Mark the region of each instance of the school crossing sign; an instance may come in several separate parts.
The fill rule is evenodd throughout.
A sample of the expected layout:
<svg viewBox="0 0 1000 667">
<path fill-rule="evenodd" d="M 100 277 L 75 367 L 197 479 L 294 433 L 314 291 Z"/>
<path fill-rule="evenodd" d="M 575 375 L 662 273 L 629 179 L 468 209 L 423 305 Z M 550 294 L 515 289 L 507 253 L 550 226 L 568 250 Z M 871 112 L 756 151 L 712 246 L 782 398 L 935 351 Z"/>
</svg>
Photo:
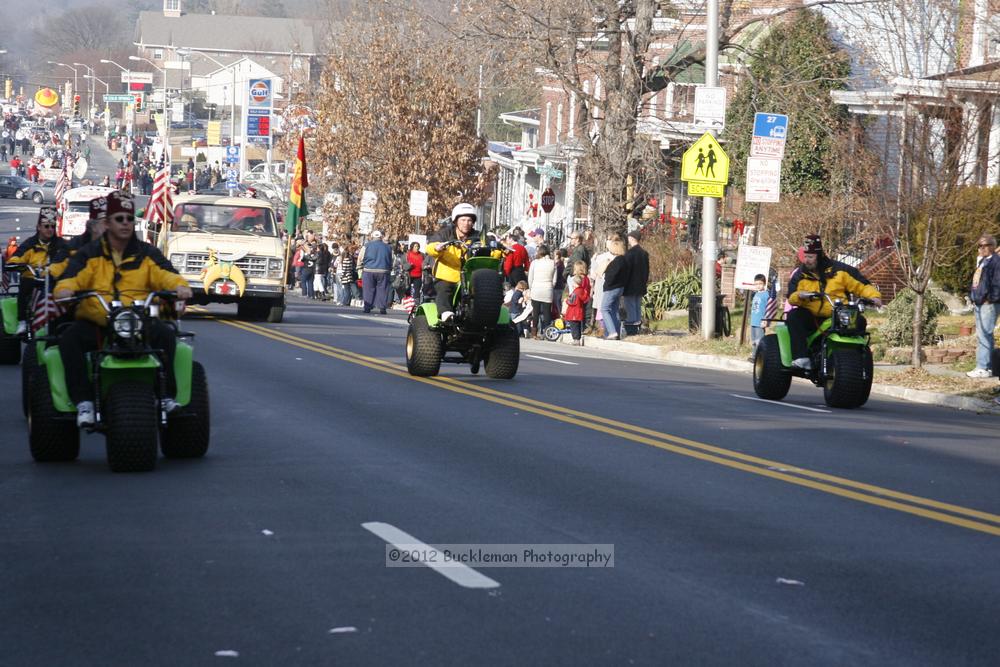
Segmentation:
<svg viewBox="0 0 1000 667">
<path fill-rule="evenodd" d="M 681 165 L 681 179 L 687 182 L 689 196 L 696 196 L 722 198 L 724 192 L 724 187 L 728 182 L 730 160 L 716 139 L 710 133 L 706 133 L 683 154 Z"/>
</svg>

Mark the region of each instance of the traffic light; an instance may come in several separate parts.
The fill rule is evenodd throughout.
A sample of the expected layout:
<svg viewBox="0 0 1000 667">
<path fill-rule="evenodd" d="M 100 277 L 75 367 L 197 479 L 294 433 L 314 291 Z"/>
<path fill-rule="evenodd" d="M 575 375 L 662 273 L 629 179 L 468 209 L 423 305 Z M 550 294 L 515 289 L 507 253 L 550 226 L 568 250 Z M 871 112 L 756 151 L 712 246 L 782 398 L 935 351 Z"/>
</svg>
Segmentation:
<svg viewBox="0 0 1000 667">
<path fill-rule="evenodd" d="M 134 97 L 135 112 L 141 112 L 143 109 L 143 97 L 142 93 L 136 93 L 132 96 Z"/>
<path fill-rule="evenodd" d="M 5 99 L 9 100 L 12 98 L 13 90 L 12 81 L 9 77 L 5 81 L 4 95 Z"/>
<path fill-rule="evenodd" d="M 75 94 L 73 97 L 73 117 L 79 117 L 80 113 L 80 102 L 81 98 L 79 94 Z"/>
</svg>

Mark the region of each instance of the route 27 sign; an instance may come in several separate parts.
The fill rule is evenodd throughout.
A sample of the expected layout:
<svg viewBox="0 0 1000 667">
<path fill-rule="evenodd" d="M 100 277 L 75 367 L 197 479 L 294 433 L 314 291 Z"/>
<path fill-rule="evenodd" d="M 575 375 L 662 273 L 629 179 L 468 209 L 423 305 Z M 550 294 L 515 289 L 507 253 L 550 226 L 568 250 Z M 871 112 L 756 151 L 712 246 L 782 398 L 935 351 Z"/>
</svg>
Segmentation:
<svg viewBox="0 0 1000 667">
<path fill-rule="evenodd" d="M 775 158 L 779 159 L 783 157 L 788 125 L 788 115 L 764 113 L 756 113 L 751 144 L 750 157 L 759 158 Z"/>
</svg>

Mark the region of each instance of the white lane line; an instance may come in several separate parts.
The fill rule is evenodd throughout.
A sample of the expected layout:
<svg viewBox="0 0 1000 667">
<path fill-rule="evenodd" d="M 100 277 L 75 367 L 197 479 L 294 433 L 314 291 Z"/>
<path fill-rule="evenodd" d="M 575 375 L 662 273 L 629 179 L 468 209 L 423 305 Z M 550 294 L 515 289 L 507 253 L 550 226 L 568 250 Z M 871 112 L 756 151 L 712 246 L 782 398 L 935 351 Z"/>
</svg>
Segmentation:
<svg viewBox="0 0 1000 667">
<path fill-rule="evenodd" d="M 524 356 L 535 359 L 543 360 L 561 364 L 570 365 L 580 365 L 576 362 L 572 362 L 555 359 L 535 355 L 525 354 Z"/>
<path fill-rule="evenodd" d="M 338 316 L 343 318 L 350 319 L 358 320 L 363 318 L 359 316 L 344 314 L 338 314 Z"/>
<path fill-rule="evenodd" d="M 466 588 L 494 588 L 499 587 L 500 583 L 463 564 L 452 561 L 447 564 L 425 562 L 424 564 L 459 585 Z M 434 548 L 390 524 L 379 522 L 365 522 L 362 526 L 394 547 L 411 549 L 430 550 Z"/>
<path fill-rule="evenodd" d="M 750 400 L 787 407 L 792 408 L 816 412 L 823 413 L 830 413 L 833 411 L 826 409 L 814 408 L 787 403 L 783 402 L 764 399 L 757 397 L 746 396 L 734 394 L 730 394 L 730 396 L 746 400 Z"/>
<path fill-rule="evenodd" d="M 391 326 L 408 326 L 408 323 L 404 320 L 399 320 L 382 316 L 373 316 L 369 315 L 361 316 L 338 313 L 338 316 L 343 318 L 355 320 L 362 320 L 369 321 L 373 323 Z"/>
</svg>

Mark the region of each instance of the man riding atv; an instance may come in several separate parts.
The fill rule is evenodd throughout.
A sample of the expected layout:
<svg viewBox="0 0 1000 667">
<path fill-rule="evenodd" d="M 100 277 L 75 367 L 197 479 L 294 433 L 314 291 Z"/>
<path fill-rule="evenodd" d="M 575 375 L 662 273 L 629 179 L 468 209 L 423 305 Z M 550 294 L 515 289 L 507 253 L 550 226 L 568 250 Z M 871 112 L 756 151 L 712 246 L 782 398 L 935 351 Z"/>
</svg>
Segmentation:
<svg viewBox="0 0 1000 667">
<path fill-rule="evenodd" d="M 433 269 L 433 275 L 435 282 L 436 297 L 435 301 L 441 323 L 446 322 L 454 316 L 453 303 L 456 287 L 461 278 L 462 248 L 448 243 L 454 241 L 467 244 L 472 242 L 477 215 L 475 207 L 467 203 L 460 203 L 454 207 L 451 216 L 452 224 L 444 227 L 432 236 L 428 242 L 428 254 L 436 259 Z M 502 257 L 502 250 L 496 249 L 491 255 L 497 258 Z"/>
<path fill-rule="evenodd" d="M 117 192 L 107 194 L 107 230 L 102 238 L 85 246 L 73 256 L 56 286 L 54 294 L 56 299 L 70 298 L 79 290 L 96 290 L 111 300 L 129 304 L 141 293 L 162 290 L 176 290 L 177 299 L 189 299 L 192 295 L 190 287 L 158 249 L 138 239 L 134 229 L 134 202 Z M 99 348 L 99 332 L 106 326 L 107 314 L 97 302 L 90 301 L 77 305 L 75 322 L 59 338 L 59 350 L 65 370 L 67 387 L 70 398 L 77 407 L 77 426 L 92 426 L 95 422 L 94 389 L 87 377 L 86 353 Z M 176 346 L 176 334 L 170 326 L 157 320 L 150 331 L 149 342 L 165 352 L 168 392 L 174 391 L 173 357 Z M 165 411 L 170 412 L 176 403 L 169 397 L 163 399 Z"/>
<path fill-rule="evenodd" d="M 830 259 L 824 253 L 819 235 L 808 235 L 805 239 L 802 268 L 790 281 L 788 289 L 788 299 L 791 304 L 798 307 L 789 312 L 786 320 L 792 349 L 792 366 L 805 370 L 813 369 L 807 343 L 808 336 L 817 329 L 820 321 L 832 315 L 832 305 L 825 295 L 834 300 L 847 300 L 847 292 L 872 301 L 881 307 L 880 292 L 857 269 L 847 264 Z M 863 332 L 867 326 L 863 316 L 859 316 L 859 330 Z"/>
<path fill-rule="evenodd" d="M 42 206 L 39 210 L 36 234 L 24 241 L 7 261 L 8 265 L 23 265 L 40 269 L 50 263 L 55 263 L 64 259 L 68 253 L 68 242 L 55 234 L 58 215 L 57 208 L 50 206 Z M 35 289 L 40 283 L 28 268 L 22 273 L 18 297 L 18 315 L 19 323 L 16 335 L 24 334 L 28 328 L 28 319 L 32 316 L 29 312 L 32 297 Z"/>
</svg>

